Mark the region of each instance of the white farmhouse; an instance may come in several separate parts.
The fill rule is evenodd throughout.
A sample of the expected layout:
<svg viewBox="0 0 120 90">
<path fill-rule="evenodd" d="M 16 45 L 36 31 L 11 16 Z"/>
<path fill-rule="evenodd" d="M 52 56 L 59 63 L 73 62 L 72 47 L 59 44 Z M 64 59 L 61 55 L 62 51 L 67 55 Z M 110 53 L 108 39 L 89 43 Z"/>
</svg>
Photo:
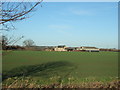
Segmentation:
<svg viewBox="0 0 120 90">
<path fill-rule="evenodd" d="M 56 47 L 53 49 L 56 51 L 67 51 L 66 48 L 66 46 L 64 45 L 60 45 Z"/>
</svg>

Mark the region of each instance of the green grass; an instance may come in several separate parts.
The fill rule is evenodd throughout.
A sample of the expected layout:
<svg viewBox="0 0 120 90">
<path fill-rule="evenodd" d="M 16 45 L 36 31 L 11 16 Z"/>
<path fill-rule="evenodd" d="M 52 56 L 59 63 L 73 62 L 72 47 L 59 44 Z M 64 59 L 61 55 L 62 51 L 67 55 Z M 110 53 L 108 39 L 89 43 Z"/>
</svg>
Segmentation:
<svg viewBox="0 0 120 90">
<path fill-rule="evenodd" d="M 3 51 L 3 78 L 4 82 L 8 82 L 6 80 L 10 78 L 12 78 L 11 80 L 16 77 L 20 78 L 22 77 L 27 78 L 31 78 L 32 81 L 29 82 L 34 82 L 38 84 L 51 84 L 55 83 L 72 84 L 76 84 L 84 82 L 92 82 L 99 81 L 105 83 L 103 82 L 108 82 L 114 80 L 116 80 L 118 76 L 118 52 L 56 52 L 38 51 L 8 51 L 10 52 Z"/>
</svg>

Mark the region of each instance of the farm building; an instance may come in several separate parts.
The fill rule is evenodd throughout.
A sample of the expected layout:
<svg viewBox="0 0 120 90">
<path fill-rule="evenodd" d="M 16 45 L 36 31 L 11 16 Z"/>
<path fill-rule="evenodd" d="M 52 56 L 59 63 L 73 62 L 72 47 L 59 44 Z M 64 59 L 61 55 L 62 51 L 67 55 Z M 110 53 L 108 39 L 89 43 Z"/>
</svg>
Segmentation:
<svg viewBox="0 0 120 90">
<path fill-rule="evenodd" d="M 64 45 L 60 45 L 56 47 L 53 49 L 56 51 L 67 51 L 66 48 L 66 46 Z"/>
<path fill-rule="evenodd" d="M 81 47 L 76 50 L 78 50 L 82 51 L 95 52 L 99 52 L 99 48 L 93 47 Z"/>
</svg>

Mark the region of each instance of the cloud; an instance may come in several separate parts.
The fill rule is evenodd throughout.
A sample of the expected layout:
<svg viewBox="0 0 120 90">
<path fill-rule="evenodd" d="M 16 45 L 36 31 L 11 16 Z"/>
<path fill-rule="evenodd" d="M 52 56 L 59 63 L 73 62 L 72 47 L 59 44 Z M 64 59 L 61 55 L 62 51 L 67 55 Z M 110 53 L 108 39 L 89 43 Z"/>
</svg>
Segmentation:
<svg viewBox="0 0 120 90">
<path fill-rule="evenodd" d="M 76 15 L 80 16 L 81 15 L 94 15 L 95 12 L 93 10 L 89 9 L 81 9 L 82 7 L 81 8 L 76 6 L 77 7 L 68 7 L 61 11 L 56 11 L 56 13 L 62 16 Z"/>
<path fill-rule="evenodd" d="M 93 15 L 93 10 L 86 9 L 82 9 L 77 7 L 71 7 L 67 10 L 72 14 L 81 16 L 79 15 Z"/>
<path fill-rule="evenodd" d="M 70 12 L 74 13 L 72 14 L 79 15 L 91 15 L 91 12 L 83 10 L 74 10 Z"/>
</svg>

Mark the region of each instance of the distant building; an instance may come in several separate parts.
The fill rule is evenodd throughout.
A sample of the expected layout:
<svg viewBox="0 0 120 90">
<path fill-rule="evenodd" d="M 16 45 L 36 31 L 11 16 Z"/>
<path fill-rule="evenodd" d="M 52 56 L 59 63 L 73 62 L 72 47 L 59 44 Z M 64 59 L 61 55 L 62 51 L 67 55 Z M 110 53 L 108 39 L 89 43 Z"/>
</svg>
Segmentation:
<svg viewBox="0 0 120 90">
<path fill-rule="evenodd" d="M 69 51 L 76 51 L 77 49 L 77 47 L 67 47 L 66 50 Z"/>
<path fill-rule="evenodd" d="M 77 50 L 82 51 L 95 52 L 99 52 L 99 48 L 93 47 L 86 47 L 82 46 L 84 47 L 77 48 Z"/>
<path fill-rule="evenodd" d="M 67 51 L 66 48 L 66 46 L 64 45 L 60 45 L 56 47 L 55 46 L 54 51 Z"/>
<path fill-rule="evenodd" d="M 46 50 L 44 51 L 54 51 L 54 47 L 48 47 L 44 49 Z"/>
</svg>

